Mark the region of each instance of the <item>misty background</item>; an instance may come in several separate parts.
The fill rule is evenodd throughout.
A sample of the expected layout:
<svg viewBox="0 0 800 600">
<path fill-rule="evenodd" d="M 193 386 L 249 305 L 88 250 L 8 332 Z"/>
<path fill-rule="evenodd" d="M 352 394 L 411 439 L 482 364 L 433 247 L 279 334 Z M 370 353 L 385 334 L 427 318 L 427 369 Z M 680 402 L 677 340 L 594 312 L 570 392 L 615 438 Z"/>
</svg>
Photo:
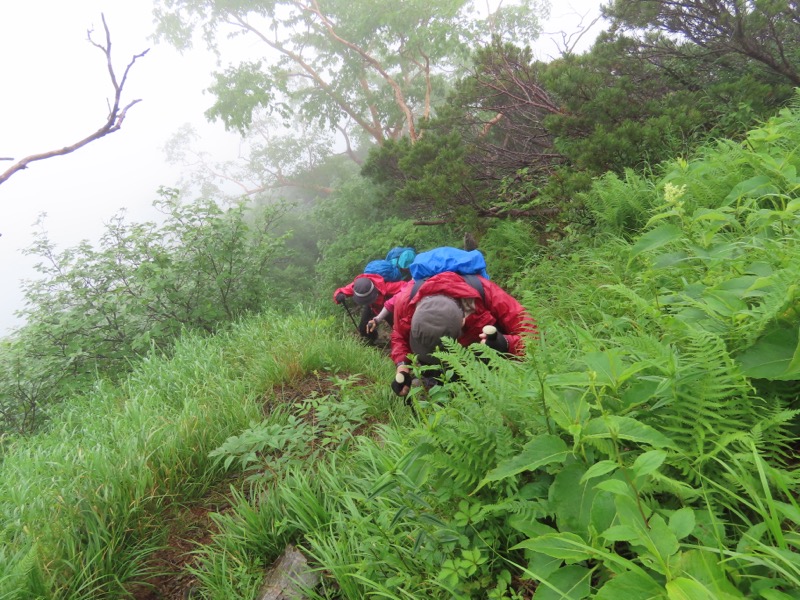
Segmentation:
<svg viewBox="0 0 800 600">
<path fill-rule="evenodd" d="M 131 67 L 121 105 L 141 99 L 128 113 L 121 129 L 68 155 L 35 162 L 0 186 L 0 336 L 23 323 L 13 314 L 24 305 L 19 281 L 35 277 L 36 258 L 21 253 L 33 242 L 34 222 L 45 213 L 44 228 L 59 250 L 70 247 L 83 240 L 96 241 L 108 221 L 124 208 L 127 221 L 158 220 L 159 214 L 151 207 L 160 186 L 175 185 L 186 168 L 166 161 L 164 146 L 182 126 L 191 125 L 200 137 L 196 150 L 206 152 L 213 161 L 234 159 L 240 151 L 239 136 L 225 132 L 221 123 L 209 123 L 203 114 L 213 101 L 204 90 L 211 84 L 211 72 L 235 62 L 247 53 L 247 41 L 225 48 L 221 63 L 199 43 L 182 55 L 166 43 L 156 44 L 151 38 L 154 29 L 151 3 L 139 1 L 126 3 L 88 0 L 66 3 L 59 0 L 46 0 L 35 3 L 7 3 L 0 11 L 0 55 L 5 56 L 0 104 L 0 157 L 21 158 L 75 143 L 100 127 L 108 116 L 107 104 L 113 93 L 103 53 L 87 41 L 87 30 L 93 30 L 94 41 L 105 42 L 101 12 L 110 30 L 114 69 L 119 79 L 134 55 L 150 50 Z M 566 35 L 572 35 L 599 15 L 601 2 L 594 0 L 574 0 L 552 6 L 542 37 L 532 46 L 537 57 L 547 59 L 557 55 Z M 602 25 L 597 23 L 578 43 L 578 51 L 587 50 Z M 9 161 L 0 161 L 2 171 L 13 164 Z"/>
</svg>

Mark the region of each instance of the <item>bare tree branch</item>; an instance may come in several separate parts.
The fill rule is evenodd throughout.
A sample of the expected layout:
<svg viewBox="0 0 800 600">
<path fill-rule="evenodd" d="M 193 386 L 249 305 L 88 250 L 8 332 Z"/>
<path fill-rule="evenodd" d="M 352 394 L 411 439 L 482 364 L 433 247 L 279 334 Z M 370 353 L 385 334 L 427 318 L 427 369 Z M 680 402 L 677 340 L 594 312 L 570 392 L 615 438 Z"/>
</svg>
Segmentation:
<svg viewBox="0 0 800 600">
<path fill-rule="evenodd" d="M 14 174 L 28 167 L 28 165 L 34 162 L 58 156 L 69 154 L 90 143 L 120 129 L 127 115 L 127 111 L 142 99 L 136 99 L 121 107 L 123 90 L 129 73 L 136 60 L 146 55 L 149 49 L 133 56 L 124 71 L 122 78 L 119 82 L 113 67 L 111 56 L 111 36 L 104 16 L 101 12 L 101 17 L 105 33 L 105 45 L 92 40 L 92 30 L 87 30 L 87 40 L 104 53 L 109 74 L 114 91 L 114 101 L 109 107 L 109 113 L 105 123 L 98 130 L 84 138 L 68 146 L 22 158 L 0 175 L 0 184 L 4 183 Z M 14 160 L 9 157 L 1 160 Z"/>
</svg>

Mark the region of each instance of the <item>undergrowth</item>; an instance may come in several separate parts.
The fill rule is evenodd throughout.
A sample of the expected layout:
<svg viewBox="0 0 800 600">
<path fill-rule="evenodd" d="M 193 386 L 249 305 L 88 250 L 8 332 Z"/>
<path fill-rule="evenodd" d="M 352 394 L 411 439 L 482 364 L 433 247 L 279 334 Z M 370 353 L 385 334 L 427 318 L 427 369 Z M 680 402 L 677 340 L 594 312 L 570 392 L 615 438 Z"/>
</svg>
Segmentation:
<svg viewBox="0 0 800 600">
<path fill-rule="evenodd" d="M 242 474 L 245 485 L 232 491 L 231 509 L 213 516 L 220 532 L 198 550 L 194 571 L 201 598 L 253 599 L 268 567 L 292 543 L 304 553 L 321 582 L 305 595 L 318 599 L 407 598 L 520 600 L 800 598 L 800 512 L 796 464 L 800 338 L 800 252 L 799 113 L 789 110 L 750 133 L 743 145 L 720 141 L 692 158 L 662 166 L 661 175 L 599 184 L 596 222 L 616 224 L 577 244 L 575 238 L 531 254 L 513 284 L 540 326 L 540 339 L 528 341 L 526 357 L 511 361 L 486 348 L 448 344 L 441 354 L 447 380 L 429 391 L 417 387 L 406 405 L 389 395 L 390 361 L 350 339 L 334 323 L 307 315 L 279 320 L 272 314 L 248 321 L 223 336 L 186 339 L 169 362 L 152 356 L 119 388 L 104 384 L 71 403 L 48 433 L 11 444 L 3 458 L 0 494 L 0 598 L 120 598 L 128 583 L 147 577 L 148 556 L 160 542 L 158 524 L 162 504 L 171 497 L 197 495 L 230 470 Z M 308 377 L 325 377 L 331 385 L 287 400 L 274 386 Z M 631 184 L 616 212 L 611 195 Z"/>
</svg>

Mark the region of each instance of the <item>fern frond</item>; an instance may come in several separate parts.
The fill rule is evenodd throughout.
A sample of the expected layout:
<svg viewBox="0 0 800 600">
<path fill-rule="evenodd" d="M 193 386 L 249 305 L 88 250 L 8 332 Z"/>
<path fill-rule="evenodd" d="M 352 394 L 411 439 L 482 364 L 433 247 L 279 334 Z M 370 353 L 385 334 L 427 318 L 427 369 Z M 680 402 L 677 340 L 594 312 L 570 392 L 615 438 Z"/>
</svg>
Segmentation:
<svg viewBox="0 0 800 600">
<path fill-rule="evenodd" d="M 481 517 L 489 517 L 513 515 L 521 519 L 531 523 L 544 518 L 552 516 L 553 512 L 547 505 L 547 503 L 540 500 L 525 500 L 518 498 L 510 498 L 497 503 L 481 505 Z"/>
<path fill-rule="evenodd" d="M 661 338 L 646 332 L 639 332 L 635 335 L 621 336 L 613 336 L 612 340 L 616 345 L 624 349 L 634 357 L 639 360 L 651 362 L 656 365 L 661 365 L 661 369 L 667 368 L 667 365 L 673 365 L 676 359 L 675 350 L 673 346 L 664 342 Z"/>
<path fill-rule="evenodd" d="M 439 354 L 446 371 L 453 372 L 453 383 L 449 384 L 454 396 L 449 402 L 452 407 L 464 402 L 477 404 L 479 409 L 496 414 L 501 421 L 515 431 L 541 431 L 547 428 L 543 418 L 544 412 L 540 397 L 540 389 L 536 364 L 532 361 L 522 361 L 501 356 L 486 346 L 475 344 L 466 349 L 454 342 L 444 342 L 448 352 Z"/>
<path fill-rule="evenodd" d="M 474 488 L 500 461 L 512 455 L 515 445 L 511 432 L 501 421 L 493 420 L 482 410 L 474 414 L 461 413 L 458 418 L 440 419 L 435 427 L 429 429 L 428 433 L 437 451 L 429 455 L 433 467 L 438 474 L 439 487 L 454 485 L 464 491 Z"/>
<path fill-rule="evenodd" d="M 679 341 L 677 369 L 672 375 L 673 384 L 667 395 L 653 405 L 649 411 L 640 415 L 641 420 L 659 428 L 678 444 L 685 454 L 689 463 L 694 469 L 702 471 L 703 465 L 718 451 L 718 445 L 725 447 L 735 442 L 741 433 L 750 431 L 762 420 L 763 402 L 750 396 L 751 388 L 747 379 L 743 377 L 729 355 L 721 338 L 705 331 L 695 331 L 693 336 Z M 685 468 L 687 474 L 691 469 Z"/>
<path fill-rule="evenodd" d="M 657 307 L 652 301 L 645 298 L 632 289 L 624 285 L 617 284 L 602 286 L 603 289 L 615 294 L 630 303 L 625 308 L 625 312 L 629 314 L 634 314 L 647 317 L 653 320 L 657 320 L 661 316 Z"/>
</svg>

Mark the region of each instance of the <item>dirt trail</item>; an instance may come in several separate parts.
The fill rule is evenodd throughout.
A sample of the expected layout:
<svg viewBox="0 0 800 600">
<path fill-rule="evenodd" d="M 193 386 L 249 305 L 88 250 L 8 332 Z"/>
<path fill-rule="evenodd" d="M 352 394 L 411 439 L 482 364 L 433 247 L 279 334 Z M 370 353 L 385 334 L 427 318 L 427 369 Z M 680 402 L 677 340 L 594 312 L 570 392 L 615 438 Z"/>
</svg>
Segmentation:
<svg viewBox="0 0 800 600">
<path fill-rule="evenodd" d="M 228 478 L 219 484 L 204 497 L 189 505 L 177 507 L 165 525 L 170 531 L 164 548 L 154 553 L 149 565 L 157 575 L 149 578 L 144 583 L 131 587 L 130 591 L 134 600 L 192 600 L 191 589 L 197 585 L 196 577 L 188 570 L 196 564 L 197 558 L 194 553 L 200 546 L 209 544 L 217 530 L 211 518 L 211 513 L 223 513 L 231 509 L 230 486 L 239 487 L 235 481 Z M 337 387 L 329 378 L 312 375 L 307 376 L 289 384 L 277 385 L 264 399 L 264 411 L 269 412 L 270 405 L 299 403 L 310 397 L 336 393 Z"/>
</svg>

